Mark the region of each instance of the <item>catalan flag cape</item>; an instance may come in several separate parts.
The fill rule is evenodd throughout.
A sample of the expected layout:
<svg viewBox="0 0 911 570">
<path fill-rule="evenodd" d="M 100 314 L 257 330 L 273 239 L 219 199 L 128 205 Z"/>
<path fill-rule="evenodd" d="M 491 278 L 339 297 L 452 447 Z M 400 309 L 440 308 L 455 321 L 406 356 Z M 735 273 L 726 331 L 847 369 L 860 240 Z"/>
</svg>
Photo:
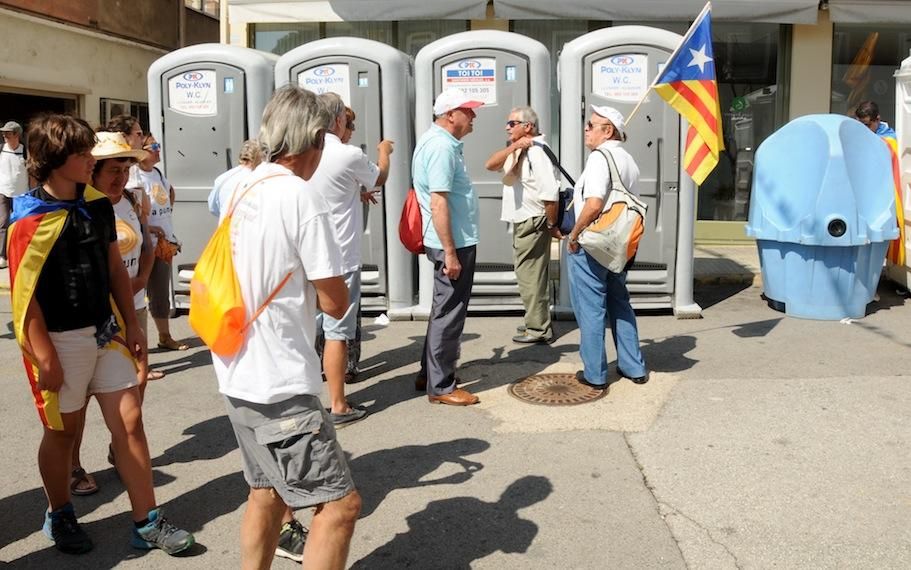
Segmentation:
<svg viewBox="0 0 911 570">
<path fill-rule="evenodd" d="M 710 3 L 703 11 L 687 33 L 682 42 L 655 81 L 655 90 L 670 106 L 687 119 L 690 125 L 686 138 L 683 165 L 696 184 L 701 184 L 718 163 L 720 153 L 724 148 L 722 133 L 721 116 L 713 55 Z"/>
<path fill-rule="evenodd" d="M 30 346 L 25 328 L 26 311 L 34 295 L 43 266 L 63 229 L 70 210 L 83 207 L 85 203 L 108 197 L 87 185 L 82 199 L 74 202 L 45 202 L 30 192 L 13 199 L 13 212 L 9 229 L 7 250 L 10 275 L 12 312 L 14 333 L 22 351 L 24 364 L 34 400 L 39 416 L 45 426 L 54 430 L 63 430 L 63 425 L 59 409 L 58 393 L 38 389 L 39 371 L 36 358 L 25 348 Z M 122 337 L 116 336 L 112 343 L 118 344 L 116 348 L 132 356 Z M 124 331 L 124 323 L 112 299 L 112 307 L 119 326 Z"/>
<path fill-rule="evenodd" d="M 881 135 L 882 139 L 888 147 L 891 157 L 892 171 L 894 183 L 895 202 L 896 206 L 897 222 L 899 230 L 899 236 L 889 244 L 887 252 L 887 260 L 892 263 L 900 266 L 904 265 L 906 260 L 905 241 L 905 230 L 904 209 L 902 197 L 898 149 L 898 143 L 893 130 L 889 129 L 887 134 Z"/>
</svg>

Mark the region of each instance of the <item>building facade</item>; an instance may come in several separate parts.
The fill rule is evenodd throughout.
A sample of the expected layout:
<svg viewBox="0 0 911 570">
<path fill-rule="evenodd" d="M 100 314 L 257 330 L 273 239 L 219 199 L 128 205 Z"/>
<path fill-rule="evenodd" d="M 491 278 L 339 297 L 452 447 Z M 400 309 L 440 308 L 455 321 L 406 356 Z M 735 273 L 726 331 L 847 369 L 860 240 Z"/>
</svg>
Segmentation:
<svg viewBox="0 0 911 570">
<path fill-rule="evenodd" d="M 746 240 L 743 227 L 748 216 L 754 151 L 765 138 L 790 119 L 813 113 L 848 113 L 863 99 L 877 100 L 885 121 L 894 124 L 895 86 L 892 75 L 911 50 L 911 3 L 904 0 L 771 0 L 748 2 L 739 0 L 713 0 L 713 40 L 726 149 L 716 169 L 698 190 L 696 239 L 701 242 L 726 242 Z M 280 54 L 315 39 L 340 36 L 368 38 L 391 45 L 413 57 L 423 46 L 444 36 L 468 30 L 495 29 L 510 31 L 532 37 L 549 47 L 554 67 L 563 44 L 591 31 L 605 27 L 632 24 L 652 26 L 683 34 L 704 4 L 704 0 L 653 0 L 649 2 L 565 0 L 426 0 L 417 3 L 403 0 L 228 0 L 221 5 L 223 41 Z M 559 124 L 555 104 L 552 125 Z"/>
<path fill-rule="evenodd" d="M 25 126 L 33 115 L 45 111 L 68 112 L 85 119 L 94 126 L 105 123 L 109 117 L 123 113 L 139 116 L 148 125 L 147 88 L 146 73 L 152 62 L 167 52 L 186 45 L 219 41 L 218 2 L 192 0 L 148 0 L 126 3 L 115 0 L 72 0 L 65 2 L 50 0 L 0 0 L 0 117 L 2 121 L 14 120 Z"/>
</svg>

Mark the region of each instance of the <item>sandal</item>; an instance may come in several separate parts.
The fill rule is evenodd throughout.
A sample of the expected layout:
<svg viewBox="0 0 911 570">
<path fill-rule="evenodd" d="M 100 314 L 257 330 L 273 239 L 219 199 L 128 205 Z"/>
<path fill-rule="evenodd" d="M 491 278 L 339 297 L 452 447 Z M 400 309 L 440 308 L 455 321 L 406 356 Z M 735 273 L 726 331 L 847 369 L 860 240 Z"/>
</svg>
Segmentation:
<svg viewBox="0 0 911 570">
<path fill-rule="evenodd" d="M 72 479 L 70 485 L 70 490 L 72 495 L 83 496 L 94 494 L 99 490 L 98 486 L 93 476 L 85 471 L 82 467 L 72 470 Z"/>
<path fill-rule="evenodd" d="M 162 371 L 156 370 L 150 370 L 147 375 L 146 378 L 147 381 L 152 381 L 159 380 L 165 377 L 166 373 Z"/>
<path fill-rule="evenodd" d="M 181 343 L 170 337 L 163 339 L 160 338 L 158 344 L 158 348 L 166 350 L 177 351 L 184 351 L 189 349 L 189 345 L 185 343 Z"/>
</svg>

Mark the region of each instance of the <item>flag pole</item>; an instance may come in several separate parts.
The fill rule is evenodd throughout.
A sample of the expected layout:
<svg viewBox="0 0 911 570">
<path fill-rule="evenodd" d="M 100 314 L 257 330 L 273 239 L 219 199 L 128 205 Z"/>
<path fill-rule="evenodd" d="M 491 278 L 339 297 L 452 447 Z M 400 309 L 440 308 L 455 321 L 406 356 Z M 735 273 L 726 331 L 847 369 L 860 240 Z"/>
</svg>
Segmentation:
<svg viewBox="0 0 911 570">
<path fill-rule="evenodd" d="M 708 1 L 680 42 L 677 47 L 668 59 L 668 62 L 672 61 L 678 54 L 680 50 L 692 34 L 704 16 L 711 8 L 711 1 Z M 630 123 L 662 75 L 659 72 L 651 83 L 628 116 L 624 119 L 627 125 Z"/>
</svg>

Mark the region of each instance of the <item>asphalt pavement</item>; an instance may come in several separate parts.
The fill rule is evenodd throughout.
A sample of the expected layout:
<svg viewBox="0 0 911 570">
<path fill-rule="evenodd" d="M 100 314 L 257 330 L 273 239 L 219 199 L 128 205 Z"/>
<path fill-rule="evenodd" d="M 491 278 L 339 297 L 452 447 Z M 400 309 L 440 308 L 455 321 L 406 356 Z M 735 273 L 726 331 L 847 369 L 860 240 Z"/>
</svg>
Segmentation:
<svg viewBox="0 0 911 570">
<path fill-rule="evenodd" d="M 697 300 L 704 308 L 701 320 L 679 320 L 664 312 L 641 314 L 638 319 L 643 350 L 653 377 L 643 386 L 615 378 L 607 397 L 590 404 L 557 408 L 525 404 L 507 393 L 507 385 L 530 374 L 579 370 L 578 333 L 573 322 L 557 322 L 557 341 L 547 347 L 511 343 L 519 316 L 468 317 L 458 373 L 482 403 L 466 409 L 432 405 L 412 388 L 426 322 L 394 322 L 382 327 L 366 317 L 361 382 L 349 387 L 350 400 L 371 410 L 368 419 L 338 431 L 365 503 L 348 558 L 352 568 L 487 569 L 722 568 L 911 568 L 911 326 L 911 302 L 884 281 L 867 317 L 848 323 L 793 319 L 767 308 L 750 262 L 720 249 L 716 265 L 735 264 L 713 278 L 697 267 Z M 35 459 L 41 428 L 30 398 L 17 346 L 7 324 L 0 339 L 0 428 L 4 473 L 0 480 L 0 566 L 31 568 L 237 568 L 239 526 L 246 496 L 239 455 L 212 372 L 210 355 L 196 340 L 188 352 L 154 352 L 151 362 L 168 376 L 149 385 L 144 411 L 159 501 L 173 522 L 195 532 L 199 545 L 181 558 L 130 549 L 128 501 L 117 475 L 105 460 L 108 437 L 96 405 L 91 404 L 82 464 L 96 475 L 101 491 L 94 496 L 73 498 L 78 514 L 97 547 L 79 558 L 59 554 L 40 532 L 45 502 Z M 173 320 L 174 337 L 190 337 L 185 316 Z M 293 562 L 276 558 L 273 568 L 294 568 Z M 10 320 L 8 299 L 0 307 L 4 324 Z M 743 278 L 731 278 L 733 266 L 741 267 Z"/>
</svg>

